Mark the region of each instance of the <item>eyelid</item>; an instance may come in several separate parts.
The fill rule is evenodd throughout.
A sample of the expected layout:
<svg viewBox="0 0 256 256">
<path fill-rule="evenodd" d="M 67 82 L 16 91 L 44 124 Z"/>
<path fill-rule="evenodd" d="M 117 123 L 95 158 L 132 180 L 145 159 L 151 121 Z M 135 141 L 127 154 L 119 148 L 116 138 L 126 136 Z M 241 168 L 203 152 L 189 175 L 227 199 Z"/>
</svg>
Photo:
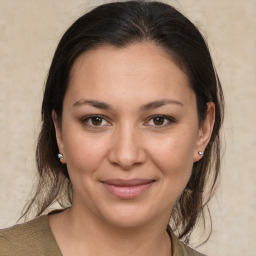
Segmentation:
<svg viewBox="0 0 256 256">
<path fill-rule="evenodd" d="M 107 117 L 103 116 L 105 115 L 91 114 L 93 115 L 88 115 L 82 118 L 81 118 L 80 122 L 82 123 L 80 124 L 83 124 L 89 127 L 96 128 L 98 127 L 99 129 L 99 127 L 110 126 L 111 124 Z M 87 120 L 91 119 L 89 118 L 94 118 L 92 117 L 97 117 L 101 118 L 106 122 L 109 124 L 105 125 L 98 125 L 100 126 L 92 125 L 88 124 Z"/>
<path fill-rule="evenodd" d="M 174 117 L 166 115 L 157 114 L 157 115 L 150 116 L 147 120 L 146 123 L 150 123 L 148 122 L 155 118 L 160 117 L 162 117 L 166 119 L 167 121 L 168 119 L 168 123 L 163 125 L 149 125 L 147 126 L 152 126 L 158 128 L 165 127 L 172 124 L 177 122 L 177 121 Z"/>
<path fill-rule="evenodd" d="M 80 119 L 81 124 L 83 124 L 89 127 L 96 128 L 105 127 L 103 126 L 108 126 L 112 125 L 108 118 L 106 116 L 98 114 L 92 114 L 84 117 Z M 151 116 L 147 118 L 147 120 L 143 123 L 147 125 L 145 126 L 150 126 L 158 128 L 164 127 L 172 124 L 177 122 L 177 121 L 174 117 L 166 115 L 161 114 L 157 114 L 152 116 Z M 92 117 L 97 117 L 101 118 L 106 122 L 109 124 L 102 125 L 96 126 L 98 125 L 91 125 L 87 122 L 90 118 L 94 118 Z M 167 120 L 168 122 L 167 124 L 161 125 L 153 125 L 147 124 L 153 119 L 158 117 L 161 117 Z"/>
</svg>

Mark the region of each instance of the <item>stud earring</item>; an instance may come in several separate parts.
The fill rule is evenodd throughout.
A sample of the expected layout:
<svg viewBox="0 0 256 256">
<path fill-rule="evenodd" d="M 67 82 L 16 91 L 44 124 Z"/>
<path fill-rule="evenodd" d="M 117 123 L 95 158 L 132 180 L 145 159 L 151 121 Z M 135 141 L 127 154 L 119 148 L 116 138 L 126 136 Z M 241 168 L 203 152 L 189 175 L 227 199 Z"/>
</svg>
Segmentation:
<svg viewBox="0 0 256 256">
<path fill-rule="evenodd" d="M 201 157 L 203 155 L 203 151 L 199 151 L 198 153 Z"/>
<path fill-rule="evenodd" d="M 58 152 L 57 156 L 60 161 L 63 159 L 63 154 L 59 153 Z"/>
</svg>

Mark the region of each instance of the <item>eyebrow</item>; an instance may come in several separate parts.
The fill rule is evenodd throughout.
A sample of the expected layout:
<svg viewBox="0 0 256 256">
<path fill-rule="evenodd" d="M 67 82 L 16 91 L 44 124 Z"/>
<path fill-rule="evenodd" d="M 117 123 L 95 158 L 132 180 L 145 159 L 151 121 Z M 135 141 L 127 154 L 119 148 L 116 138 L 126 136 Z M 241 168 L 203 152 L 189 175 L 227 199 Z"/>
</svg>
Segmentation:
<svg viewBox="0 0 256 256">
<path fill-rule="evenodd" d="M 161 100 L 153 101 L 141 106 L 140 109 L 142 111 L 148 111 L 148 110 L 157 108 L 163 106 L 167 104 L 175 104 L 183 107 L 184 105 L 180 101 L 172 99 L 165 99 Z M 81 99 L 73 104 L 73 107 L 84 105 L 88 105 L 92 106 L 96 108 L 107 110 L 113 110 L 113 107 L 107 103 L 95 100 L 87 100 Z"/>
<path fill-rule="evenodd" d="M 154 101 L 146 104 L 140 107 L 141 111 L 148 111 L 148 110 L 157 108 L 163 106 L 167 104 L 175 104 L 183 107 L 185 105 L 179 101 L 172 99 L 164 99 L 162 100 Z"/>
<path fill-rule="evenodd" d="M 108 104 L 100 101 L 92 100 L 87 100 L 81 99 L 83 100 L 80 100 L 73 104 L 73 107 L 84 105 L 88 105 L 92 106 L 96 108 L 108 110 L 110 110 L 113 108 Z"/>
</svg>

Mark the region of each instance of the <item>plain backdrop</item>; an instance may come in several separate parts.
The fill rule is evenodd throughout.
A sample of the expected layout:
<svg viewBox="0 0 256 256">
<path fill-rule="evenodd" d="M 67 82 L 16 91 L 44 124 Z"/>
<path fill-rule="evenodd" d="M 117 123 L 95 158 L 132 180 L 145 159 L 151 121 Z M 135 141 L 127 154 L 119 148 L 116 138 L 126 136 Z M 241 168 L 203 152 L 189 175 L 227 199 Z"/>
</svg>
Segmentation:
<svg viewBox="0 0 256 256">
<path fill-rule="evenodd" d="M 212 256 L 228 255 L 237 256 L 256 256 L 256 152 L 256 22 L 256 0 L 181 0 L 179 1 L 164 1 L 175 6 L 194 22 L 199 27 L 209 44 L 216 67 L 223 85 L 226 101 L 225 123 L 222 136 L 225 140 L 225 151 L 222 168 L 221 181 L 217 194 L 210 205 L 213 219 L 213 231 L 210 240 L 198 250 Z M 94 6 L 107 1 L 71 0 L 0 0 L 0 161 L 0 228 L 15 224 L 25 203 L 30 196 L 36 172 L 34 157 L 36 141 L 40 125 L 40 108 L 42 97 L 43 87 L 54 51 L 61 36 L 71 23 L 82 14 Z"/>
</svg>

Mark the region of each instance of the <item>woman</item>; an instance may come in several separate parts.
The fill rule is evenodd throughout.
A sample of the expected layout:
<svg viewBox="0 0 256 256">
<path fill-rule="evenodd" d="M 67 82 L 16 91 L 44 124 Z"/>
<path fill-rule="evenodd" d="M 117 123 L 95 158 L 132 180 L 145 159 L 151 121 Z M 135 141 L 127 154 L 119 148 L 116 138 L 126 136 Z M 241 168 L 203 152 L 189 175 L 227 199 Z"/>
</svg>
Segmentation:
<svg viewBox="0 0 256 256">
<path fill-rule="evenodd" d="M 45 88 L 42 110 L 42 127 L 37 146 L 37 162 L 40 177 L 36 194 L 27 208 L 25 215 L 36 205 L 37 209 L 37 218 L 27 223 L 0 231 L 0 255 L 134 255 L 173 255 L 202 255 L 187 246 L 192 231 L 203 214 L 203 210 L 214 191 L 220 168 L 219 143 L 219 132 L 223 117 L 223 100 L 221 86 L 205 41 L 195 26 L 185 17 L 172 7 L 158 2 L 130 1 L 102 5 L 81 17 L 66 31 L 59 44 L 53 58 Z M 44 216 L 43 214 L 53 202 L 59 202 L 64 208 Z"/>
</svg>

